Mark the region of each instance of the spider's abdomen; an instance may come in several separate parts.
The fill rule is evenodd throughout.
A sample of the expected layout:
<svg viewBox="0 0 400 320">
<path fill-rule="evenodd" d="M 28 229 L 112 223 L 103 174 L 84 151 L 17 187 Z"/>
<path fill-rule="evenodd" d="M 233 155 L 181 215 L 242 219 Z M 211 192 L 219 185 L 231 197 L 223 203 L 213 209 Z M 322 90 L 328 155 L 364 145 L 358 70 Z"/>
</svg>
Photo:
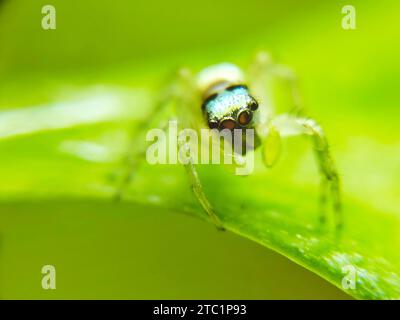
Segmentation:
<svg viewBox="0 0 400 320">
<path fill-rule="evenodd" d="M 235 85 L 241 84 L 245 83 L 244 75 L 240 68 L 232 64 L 228 63 L 221 63 L 223 64 L 214 65 L 206 68 L 199 73 L 197 77 L 197 86 L 202 95 L 202 99 L 206 99 L 210 96 L 221 91 L 230 86 Z"/>
</svg>

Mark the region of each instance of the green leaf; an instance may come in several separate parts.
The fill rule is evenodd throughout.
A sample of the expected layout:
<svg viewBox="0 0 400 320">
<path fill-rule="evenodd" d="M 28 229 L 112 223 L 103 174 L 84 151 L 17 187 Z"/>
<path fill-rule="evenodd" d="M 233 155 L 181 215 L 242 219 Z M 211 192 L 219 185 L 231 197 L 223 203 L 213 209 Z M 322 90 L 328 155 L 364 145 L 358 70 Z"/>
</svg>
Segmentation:
<svg viewBox="0 0 400 320">
<path fill-rule="evenodd" d="M 348 265 L 357 269 L 356 289 L 348 289 L 348 293 L 359 298 L 399 298 L 400 289 L 398 243 L 399 218 L 368 206 L 345 194 L 344 207 L 345 226 L 339 232 L 333 226 L 333 219 L 326 225 L 319 224 L 317 206 L 317 188 L 311 182 L 317 180 L 317 172 L 306 140 L 295 139 L 286 144 L 286 158 L 270 171 L 263 167 L 260 153 L 256 153 L 256 173 L 247 177 L 236 176 L 224 165 L 200 166 L 200 173 L 206 192 L 227 229 L 275 250 L 316 273 L 340 287 Z M 97 200 L 100 206 L 104 201 L 112 203 L 120 179 L 127 168 L 124 160 L 130 147 L 131 131 L 134 126 L 136 114 L 132 105 L 148 107 L 149 99 L 133 90 L 129 96 L 125 91 L 103 88 L 63 102 L 5 112 L 0 113 L 1 133 L 0 152 L 2 156 L 0 173 L 2 177 L 0 192 L 2 200 L 15 201 L 31 199 L 84 199 Z M 179 165 L 153 165 L 143 164 L 125 194 L 123 201 L 165 208 L 207 219 L 191 192 L 183 168 Z M 291 177 L 297 171 L 297 181 Z"/>
<path fill-rule="evenodd" d="M 244 66 L 256 47 L 266 46 L 285 63 L 296 69 L 301 79 L 301 92 L 310 114 L 322 123 L 332 147 L 332 152 L 342 175 L 344 199 L 344 225 L 340 232 L 334 228 L 332 215 L 325 226 L 320 224 L 317 207 L 318 175 L 308 140 L 295 138 L 283 141 L 281 158 L 273 169 L 265 169 L 258 151 L 254 175 L 246 177 L 235 176 L 226 166 L 200 166 L 200 175 L 207 195 L 227 229 L 273 249 L 343 289 L 342 281 L 350 265 L 356 269 L 356 288 L 344 290 L 354 297 L 370 299 L 400 299 L 400 257 L 399 253 L 400 207 L 399 203 L 400 155 L 398 121 L 400 114 L 396 89 L 399 85 L 399 45 L 392 42 L 397 36 L 397 4 L 366 3 L 363 9 L 363 26 L 351 33 L 340 29 L 340 8 L 334 3 L 315 8 L 315 3 L 283 15 L 286 6 L 252 7 L 251 23 L 232 31 L 249 7 L 238 7 L 222 4 L 220 9 L 231 8 L 232 20 L 221 32 L 214 32 L 221 16 L 213 1 L 198 14 L 175 8 L 169 4 L 151 15 L 154 25 L 148 21 L 149 14 L 147 6 L 127 10 L 128 2 L 111 7 L 88 1 L 81 11 L 63 1 L 53 2 L 61 13 L 57 31 L 49 34 L 41 30 L 38 19 L 41 3 L 32 1 L 31 7 L 18 1 L 8 1 L 0 13 L 0 143 L 0 200 L 5 211 L 30 202 L 37 204 L 31 214 L 40 217 L 39 208 L 58 200 L 63 204 L 83 201 L 100 210 L 107 203 L 114 213 L 121 211 L 121 205 L 112 202 L 120 180 L 127 169 L 126 159 L 141 120 L 146 119 L 156 93 L 155 86 L 174 65 L 188 64 L 195 69 L 224 60 L 237 62 Z M 192 194 L 183 167 L 175 165 L 151 166 L 143 163 L 122 199 L 134 211 L 139 205 L 185 213 L 203 219 L 207 218 Z M 290 102 L 285 85 L 281 84 L 274 91 L 278 110 L 286 109 Z M 111 24 L 120 32 L 110 32 L 104 17 L 116 16 Z M 99 11 L 88 20 L 86 13 L 95 8 Z M 32 228 L 42 230 L 37 220 Z M 206 14 L 211 23 L 204 23 Z"/>
</svg>

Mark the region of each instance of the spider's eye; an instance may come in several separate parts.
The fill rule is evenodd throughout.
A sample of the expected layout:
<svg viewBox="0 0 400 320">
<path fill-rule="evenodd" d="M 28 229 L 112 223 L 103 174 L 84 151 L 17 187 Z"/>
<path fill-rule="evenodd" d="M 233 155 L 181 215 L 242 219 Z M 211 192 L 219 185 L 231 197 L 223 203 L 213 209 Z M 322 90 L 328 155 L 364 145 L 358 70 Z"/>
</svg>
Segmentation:
<svg viewBox="0 0 400 320">
<path fill-rule="evenodd" d="M 254 100 L 250 102 L 249 106 L 252 111 L 254 111 L 258 109 L 258 103 Z"/>
<path fill-rule="evenodd" d="M 218 122 L 214 120 L 210 120 L 208 123 L 210 129 L 214 129 L 218 128 Z"/>
<path fill-rule="evenodd" d="M 247 110 L 244 110 L 240 112 L 238 116 L 238 120 L 239 124 L 243 126 L 247 125 L 251 122 L 253 115 L 251 111 Z"/>
<path fill-rule="evenodd" d="M 233 130 L 235 128 L 235 124 L 236 125 L 234 120 L 232 119 L 227 119 L 223 120 L 220 124 L 220 129 L 223 130 L 221 129 L 226 129 Z"/>
</svg>

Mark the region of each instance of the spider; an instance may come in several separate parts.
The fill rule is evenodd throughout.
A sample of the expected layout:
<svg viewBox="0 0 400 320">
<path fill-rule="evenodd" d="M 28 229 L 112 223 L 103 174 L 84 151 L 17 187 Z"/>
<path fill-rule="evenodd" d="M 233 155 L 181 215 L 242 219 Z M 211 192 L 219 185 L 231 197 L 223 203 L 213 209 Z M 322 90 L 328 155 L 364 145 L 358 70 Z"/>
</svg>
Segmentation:
<svg viewBox="0 0 400 320">
<path fill-rule="evenodd" d="M 172 112 L 181 127 L 199 129 L 205 127 L 219 130 L 254 129 L 256 142 L 253 147 L 262 149 L 262 158 L 266 167 L 272 167 L 276 162 L 280 153 L 282 138 L 290 136 L 300 135 L 309 136 L 312 144 L 320 174 L 321 188 L 319 200 L 321 209 L 321 221 L 325 221 L 327 201 L 331 196 L 336 219 L 336 226 L 341 226 L 342 221 L 341 212 L 340 179 L 332 158 L 327 140 L 321 127 L 315 120 L 301 116 L 302 109 L 296 77 L 290 68 L 280 64 L 274 63 L 267 52 L 258 52 L 246 73 L 232 63 L 223 63 L 207 67 L 194 76 L 188 69 L 181 69 L 171 82 L 169 81 L 152 112 L 150 119 L 155 120 L 174 101 Z M 277 116 L 268 95 L 266 83 L 270 77 L 278 77 L 287 81 L 290 87 L 294 108 L 289 112 Z M 185 166 L 194 194 L 202 207 L 209 217 L 219 229 L 224 230 L 223 225 L 212 205 L 205 194 L 194 161 L 189 161 Z M 122 183 L 117 193 L 117 199 L 121 198 L 123 190 L 131 180 L 134 172 L 143 157 L 143 152 L 137 151 L 131 159 L 131 168 Z M 153 122 L 147 120 L 139 125 L 142 129 L 150 128 Z"/>
</svg>

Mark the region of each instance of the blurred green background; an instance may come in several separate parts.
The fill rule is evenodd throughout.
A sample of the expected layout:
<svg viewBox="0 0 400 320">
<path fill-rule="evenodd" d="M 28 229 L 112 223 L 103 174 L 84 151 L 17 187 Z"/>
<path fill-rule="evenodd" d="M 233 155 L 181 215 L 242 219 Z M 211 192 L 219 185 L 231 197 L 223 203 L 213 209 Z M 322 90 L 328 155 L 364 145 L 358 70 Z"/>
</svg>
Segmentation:
<svg viewBox="0 0 400 320">
<path fill-rule="evenodd" d="M 268 50 L 276 60 L 292 67 L 299 75 L 302 94 L 308 112 L 322 123 L 328 134 L 343 177 L 345 192 L 363 205 L 396 215 L 400 214 L 398 181 L 400 177 L 399 112 L 398 97 L 400 62 L 398 14 L 400 6 L 396 1 L 351 1 L 357 11 L 357 30 L 341 29 L 341 9 L 348 1 L 211 1 L 191 2 L 178 0 L 152 1 L 2 0 L 0 4 L 0 108 L 7 110 L 42 105 L 75 97 L 78 93 L 100 88 L 124 90 L 151 96 L 167 73 L 181 65 L 198 70 L 211 63 L 231 60 L 245 67 L 258 49 Z M 117 207 L 105 201 L 99 205 L 83 199 L 68 201 L 58 196 L 51 181 L 55 178 L 47 173 L 51 163 L 29 163 L 32 154 L 41 152 L 52 139 L 17 137 L 2 138 L 0 148 L 3 160 L 0 215 L 0 297 L 7 298 L 249 298 L 257 299 L 298 298 L 350 298 L 339 290 L 317 276 L 266 248 L 229 232 L 218 233 L 212 225 L 170 210 L 121 204 Z M 287 171 L 282 163 L 274 174 L 283 182 L 300 185 L 312 174 L 309 169 Z M 57 270 L 57 290 L 45 291 L 40 288 L 41 266 L 54 263 Z M 57 11 L 57 30 L 44 31 L 41 27 L 41 7 L 46 4 L 53 4 Z M 49 185 L 38 191 L 34 182 L 39 180 Z M 300 163 L 310 163 L 311 154 L 306 153 Z M 46 192 L 57 194 L 46 201 Z M 87 165 L 85 174 L 90 175 L 91 166 Z"/>
</svg>

